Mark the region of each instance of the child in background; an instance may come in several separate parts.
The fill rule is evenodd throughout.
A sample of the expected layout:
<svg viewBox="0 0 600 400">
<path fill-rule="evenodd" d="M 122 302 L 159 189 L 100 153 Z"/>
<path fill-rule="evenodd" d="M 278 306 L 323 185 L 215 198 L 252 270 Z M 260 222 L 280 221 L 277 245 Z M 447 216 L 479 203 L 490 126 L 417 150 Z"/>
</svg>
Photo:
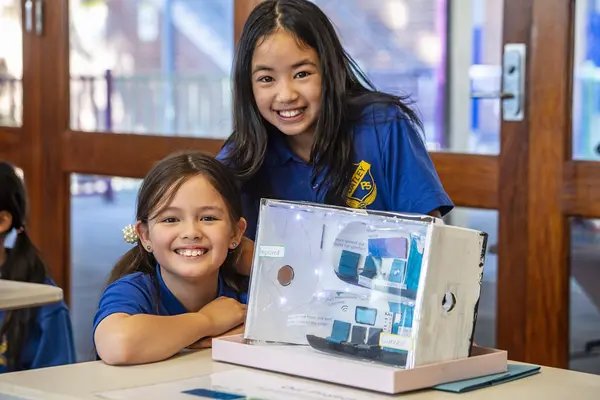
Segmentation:
<svg viewBox="0 0 600 400">
<path fill-rule="evenodd" d="M 199 153 L 182 153 L 170 156 L 156 164 L 144 179 L 138 195 L 135 228 L 125 232 L 136 245 L 118 261 L 111 274 L 108 285 L 102 294 L 94 321 L 93 336 L 98 356 L 108 364 L 135 364 L 155 362 L 168 358 L 188 347 L 210 347 L 212 337 L 242 332 L 246 313 L 248 278 L 237 274 L 235 267 L 239 251 L 238 246 L 247 224 L 242 216 L 241 197 L 234 177 L 229 170 L 213 158 Z"/>
<path fill-rule="evenodd" d="M 74 363 L 76 359 L 69 311 L 64 301 L 39 307 L 0 311 L 0 373 L 33 369 Z M 25 187 L 13 166 L 5 162 L 0 162 L 0 278 L 6 280 L 55 285 L 48 273 L 47 269 L 36 248 L 29 238 L 26 228 L 26 221 L 28 205 Z M 5 248 L 6 237 L 14 230 L 17 232 L 13 248 Z"/>
</svg>

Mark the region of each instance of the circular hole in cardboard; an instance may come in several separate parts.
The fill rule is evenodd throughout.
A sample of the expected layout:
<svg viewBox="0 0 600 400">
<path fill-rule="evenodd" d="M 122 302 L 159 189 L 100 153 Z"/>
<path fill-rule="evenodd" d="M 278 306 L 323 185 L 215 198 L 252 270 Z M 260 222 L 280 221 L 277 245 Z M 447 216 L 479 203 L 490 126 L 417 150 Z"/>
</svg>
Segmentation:
<svg viewBox="0 0 600 400">
<path fill-rule="evenodd" d="M 455 308 L 456 302 L 456 298 L 454 294 L 450 292 L 446 292 L 443 298 L 442 303 L 442 307 L 445 311 L 449 313 L 450 312 Z"/>
<path fill-rule="evenodd" d="M 287 286 L 291 283 L 294 278 L 294 272 L 293 268 L 289 265 L 283 265 L 279 270 L 277 275 L 277 279 L 279 283 L 283 286 Z"/>
</svg>

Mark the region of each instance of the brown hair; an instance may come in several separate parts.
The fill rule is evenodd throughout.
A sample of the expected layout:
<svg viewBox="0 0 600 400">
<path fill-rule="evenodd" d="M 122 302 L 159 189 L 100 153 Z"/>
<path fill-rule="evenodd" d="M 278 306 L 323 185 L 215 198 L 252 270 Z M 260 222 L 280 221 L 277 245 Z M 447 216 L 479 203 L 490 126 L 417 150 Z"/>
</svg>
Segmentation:
<svg viewBox="0 0 600 400">
<path fill-rule="evenodd" d="M 233 174 L 222 164 L 213 157 L 195 152 L 184 152 L 173 154 L 156 163 L 144 179 L 138 194 L 137 203 L 136 219 L 146 224 L 168 206 L 180 187 L 189 179 L 195 176 L 201 175 L 207 179 L 221 196 L 226 206 L 232 225 L 235 226 L 242 216 L 242 207 L 241 194 Z M 152 254 L 144 250 L 143 246 L 139 240 L 135 246 L 119 259 L 112 271 L 108 280 L 109 284 L 128 274 L 139 272 L 150 275 L 154 278 L 155 287 L 158 283 L 156 272 L 156 260 Z M 241 246 L 229 252 L 227 257 L 221 268 L 221 274 L 228 285 L 239 292 L 245 292 L 248 288 L 247 278 L 237 272 L 235 265 L 238 258 Z"/>
</svg>

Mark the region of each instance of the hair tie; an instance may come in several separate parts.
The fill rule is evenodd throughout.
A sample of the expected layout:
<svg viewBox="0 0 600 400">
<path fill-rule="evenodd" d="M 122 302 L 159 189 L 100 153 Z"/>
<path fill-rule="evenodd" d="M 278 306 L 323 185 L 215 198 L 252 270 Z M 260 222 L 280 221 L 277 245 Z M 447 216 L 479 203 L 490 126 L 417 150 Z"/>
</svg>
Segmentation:
<svg viewBox="0 0 600 400">
<path fill-rule="evenodd" d="M 122 229 L 124 241 L 128 243 L 132 244 L 136 243 L 139 239 L 136 231 L 134 225 L 131 224 Z"/>
</svg>

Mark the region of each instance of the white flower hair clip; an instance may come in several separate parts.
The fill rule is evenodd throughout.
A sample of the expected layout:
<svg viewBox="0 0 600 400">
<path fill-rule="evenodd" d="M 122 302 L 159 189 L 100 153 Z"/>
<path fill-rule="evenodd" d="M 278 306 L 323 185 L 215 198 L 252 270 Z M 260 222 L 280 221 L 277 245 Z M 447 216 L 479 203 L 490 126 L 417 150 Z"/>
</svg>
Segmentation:
<svg viewBox="0 0 600 400">
<path fill-rule="evenodd" d="M 131 244 L 135 244 L 139 239 L 135 229 L 134 225 L 131 224 L 122 229 L 123 235 L 124 241 Z"/>
</svg>

